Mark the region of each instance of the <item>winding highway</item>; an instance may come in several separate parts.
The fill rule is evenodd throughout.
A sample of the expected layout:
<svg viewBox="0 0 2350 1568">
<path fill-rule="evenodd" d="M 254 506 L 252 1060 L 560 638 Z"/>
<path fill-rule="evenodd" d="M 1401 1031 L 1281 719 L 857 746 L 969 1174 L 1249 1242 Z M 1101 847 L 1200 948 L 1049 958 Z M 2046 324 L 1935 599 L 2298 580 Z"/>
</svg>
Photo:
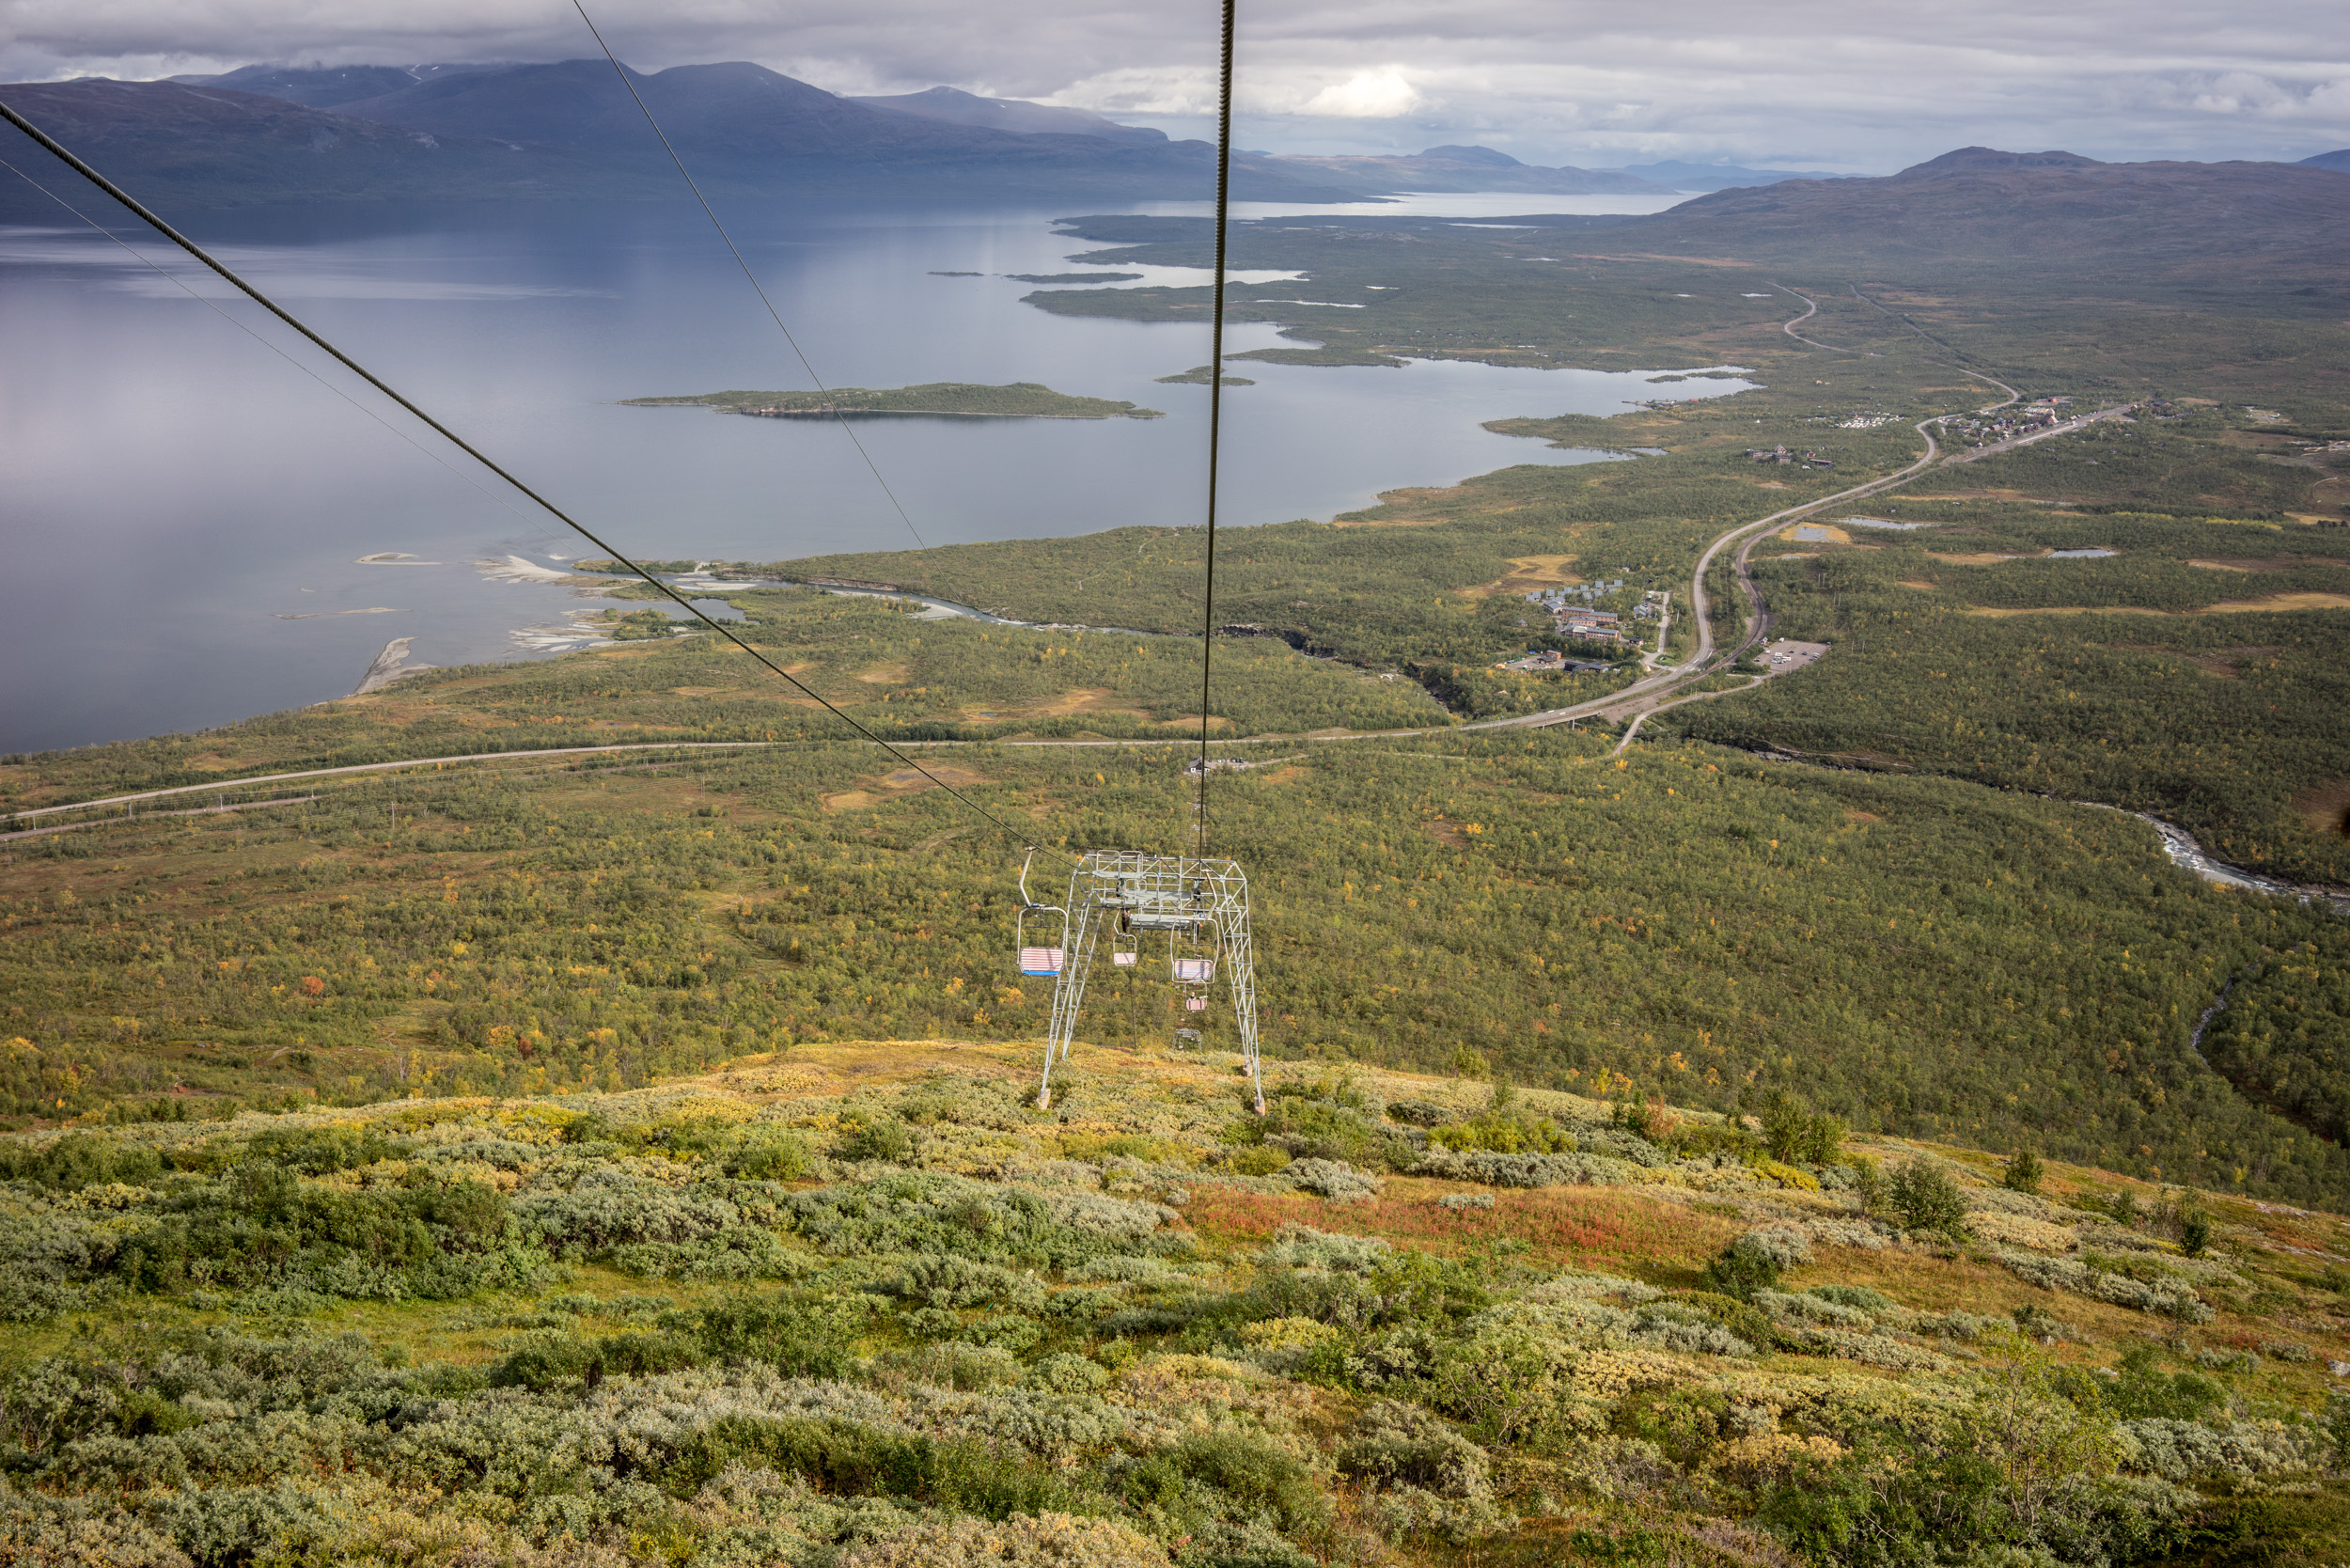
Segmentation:
<svg viewBox="0 0 2350 1568">
<path fill-rule="evenodd" d="M 1799 333 L 1795 328 L 1818 311 L 1816 300 L 1773 280 L 1770 285 L 1805 302 L 1807 308 L 1802 314 L 1783 324 L 1782 331 L 1789 337 L 1812 347 L 1838 353 L 1852 353 L 1857 351 L 1824 343 Z"/>
<path fill-rule="evenodd" d="M 1923 455 L 1895 473 L 1736 525 L 1717 536 L 1699 557 L 1689 588 L 1698 646 L 1688 660 L 1601 698 L 1571 707 L 1457 727 L 1463 729 L 1540 727 L 1595 717 L 1616 722 L 1632 721 L 1623 740 L 1627 745 L 1641 719 L 1673 702 L 1683 689 L 1762 643 L 1771 623 L 1751 575 L 1751 551 L 1773 530 L 1830 507 L 1850 503 L 1908 482 L 1930 467 L 1943 455 L 1931 428 L 1948 416 L 1933 416 L 1913 427 L 1926 447 Z M 1733 563 L 1737 583 L 1750 611 L 1747 629 L 1736 644 L 1717 656 L 1705 580 L 1718 556 L 1735 543 Z M 1999 387 L 2007 396 L 1998 408 L 2020 399 L 2019 391 L 1989 377 L 1961 372 Z M 1725 692 L 1679 698 L 1692 701 Z"/>
</svg>

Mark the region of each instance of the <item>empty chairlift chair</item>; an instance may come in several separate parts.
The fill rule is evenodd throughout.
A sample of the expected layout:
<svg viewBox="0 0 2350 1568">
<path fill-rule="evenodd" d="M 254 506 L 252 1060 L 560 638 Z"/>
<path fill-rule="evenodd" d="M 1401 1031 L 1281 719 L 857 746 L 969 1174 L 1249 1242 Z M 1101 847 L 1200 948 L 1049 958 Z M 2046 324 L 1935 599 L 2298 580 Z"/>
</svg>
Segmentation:
<svg viewBox="0 0 2350 1568">
<path fill-rule="evenodd" d="M 1214 976 L 1215 960 L 1201 951 L 1199 928 L 1195 926 L 1180 933 L 1170 932 L 1170 952 L 1172 974 L 1183 993 L 1186 1012 L 1205 1012 L 1209 1004 L 1209 992 Z M 1185 950 L 1179 955 L 1174 951 L 1179 942 Z"/>
<path fill-rule="evenodd" d="M 1067 937 L 1067 912 L 1058 907 L 1026 902 L 1016 917 L 1016 940 L 1019 972 L 1024 977 L 1059 977 L 1064 970 Z M 1042 916 L 1058 914 L 1061 921 L 1061 945 L 1048 947 L 1027 945 L 1025 928 L 1026 917 L 1032 913 Z"/>
</svg>

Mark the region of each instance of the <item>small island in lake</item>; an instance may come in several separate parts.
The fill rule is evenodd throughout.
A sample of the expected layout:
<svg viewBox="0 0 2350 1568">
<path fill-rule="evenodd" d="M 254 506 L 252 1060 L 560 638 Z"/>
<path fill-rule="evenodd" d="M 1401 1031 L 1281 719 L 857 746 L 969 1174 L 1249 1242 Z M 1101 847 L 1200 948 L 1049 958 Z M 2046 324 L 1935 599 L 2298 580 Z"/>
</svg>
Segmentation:
<svg viewBox="0 0 2350 1568">
<path fill-rule="evenodd" d="M 1154 378 L 1159 384 L 1209 384 L 1213 378 L 1213 366 L 1202 365 L 1179 373 Z M 1250 386 L 1256 384 L 1253 379 L 1234 374 L 1228 370 L 1222 381 L 1226 387 Z"/>
<path fill-rule="evenodd" d="M 1101 419 L 1164 417 L 1160 411 L 1142 408 L 1130 401 L 1066 395 L 1032 382 L 1003 385 L 937 383 L 890 389 L 838 388 L 823 392 L 732 390 L 695 396 L 653 397 L 627 400 L 625 406 L 702 406 L 730 413 L 771 417 L 809 417 L 907 416 Z"/>
</svg>

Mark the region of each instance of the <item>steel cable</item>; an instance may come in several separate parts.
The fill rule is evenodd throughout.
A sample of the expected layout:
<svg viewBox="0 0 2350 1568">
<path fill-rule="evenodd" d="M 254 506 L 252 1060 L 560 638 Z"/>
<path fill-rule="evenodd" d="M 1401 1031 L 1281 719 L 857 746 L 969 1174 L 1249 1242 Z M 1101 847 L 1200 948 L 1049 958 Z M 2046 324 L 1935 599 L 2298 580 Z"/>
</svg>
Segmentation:
<svg viewBox="0 0 2350 1568">
<path fill-rule="evenodd" d="M 1220 63 L 1216 185 L 1214 203 L 1214 274 L 1206 518 L 1205 600 L 1203 618 L 1199 752 L 1194 853 L 1204 857 L 1209 846 L 1209 749 L 1213 651 L 1215 621 L 1214 587 L 1227 277 L 1230 179 L 1232 133 L 1232 90 L 1236 0 L 1223 0 Z"/>
</svg>

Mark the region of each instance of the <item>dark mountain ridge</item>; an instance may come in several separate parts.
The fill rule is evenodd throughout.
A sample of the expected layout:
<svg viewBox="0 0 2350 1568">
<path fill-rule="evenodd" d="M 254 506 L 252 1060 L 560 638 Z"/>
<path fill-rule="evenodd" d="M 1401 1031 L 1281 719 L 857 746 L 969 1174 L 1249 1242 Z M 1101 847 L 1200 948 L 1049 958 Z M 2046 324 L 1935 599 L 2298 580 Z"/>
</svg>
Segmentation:
<svg viewBox="0 0 2350 1568">
<path fill-rule="evenodd" d="M 878 97 L 848 97 L 845 102 L 882 111 L 1010 133 L 1078 134 L 1142 145 L 1166 144 L 1169 138 L 1155 128 L 1125 126 L 1088 111 L 1014 100 L 985 98 L 943 86 L 916 93 Z"/>
<path fill-rule="evenodd" d="M 951 183 L 964 195 L 990 185 L 1011 190 L 1126 188 L 1133 194 L 1205 195 L 1213 186 L 1214 154 L 1210 145 L 1098 122 L 1113 134 L 1095 134 L 1090 117 L 1022 104 L 1033 118 L 969 95 L 916 95 L 932 113 L 869 106 L 747 62 L 724 62 L 628 75 L 677 149 L 696 170 L 748 183 L 819 186 L 873 182 Z M 552 146 L 622 160 L 664 161 L 636 104 L 605 60 L 585 59 L 477 73 L 438 75 L 381 96 L 346 102 L 337 112 L 428 132 Z M 1243 154 L 1235 159 L 1235 194 L 1308 202 L 1345 199 L 1355 192 L 1304 179 L 1269 160 Z M 1011 122 L 1056 129 L 1005 129 Z"/>
<path fill-rule="evenodd" d="M 628 91 L 603 59 L 467 71 L 387 67 L 234 73 L 268 92 L 187 83 L 85 81 L 0 87 L 26 116 L 159 205 L 188 207 L 393 198 L 676 197 L 678 180 Z M 1204 142 L 1003 130 L 860 104 L 744 61 L 629 74 L 697 179 L 718 193 L 812 192 L 839 196 L 984 199 L 1092 196 L 1130 199 L 1201 197 L 1214 190 L 1214 149 Z M 1358 198 L 1361 194 L 1258 157 L 1235 158 L 1235 195 L 1305 204 Z M 24 192 L 0 198 L 0 214 L 27 210 Z M 308 107 L 299 98 L 337 96 L 333 109 Z"/>
<path fill-rule="evenodd" d="M 215 75 L 181 75 L 167 79 L 180 85 L 219 87 L 277 98 L 316 108 L 332 108 L 365 98 L 380 96 L 439 75 L 510 69 L 508 63 L 466 65 L 365 66 L 335 68 L 255 65 Z"/>
<path fill-rule="evenodd" d="M 20 84 L 0 87 L 0 98 L 149 206 L 177 209 L 346 200 L 614 198 L 639 199 L 676 196 L 673 174 L 666 183 L 645 170 L 619 169 L 578 152 L 415 131 L 315 109 L 277 98 L 198 85 L 96 79 L 58 84 Z M 0 220 L 54 224 L 64 216 L 56 206 L 21 182 L 0 184 Z M 91 194 L 83 181 L 10 133 L 30 159 L 23 165 L 77 205 Z"/>
<path fill-rule="evenodd" d="M 1030 145 L 995 133 L 878 113 L 753 64 L 736 62 L 675 68 L 656 73 L 629 72 L 630 81 L 681 152 L 691 159 L 839 159 L 858 162 L 1028 155 Z M 433 133 L 489 137 L 624 157 L 659 153 L 641 112 L 606 61 L 584 59 L 416 82 L 392 92 L 339 105 L 337 113 Z"/>
<path fill-rule="evenodd" d="M 2015 153 L 1979 147 L 1961 149 L 1888 177 L 1791 180 L 1705 195 L 1653 216 L 1612 221 L 1610 243 L 1628 242 L 1655 252 L 1767 261 L 1818 255 L 1830 243 L 1856 265 L 2005 266 L 2029 272 L 2074 271 L 2111 277 L 2157 276 L 2224 290 L 2233 271 L 2249 266 L 2309 274 L 2311 286 L 2329 294 L 2340 289 L 2340 258 L 2350 240 L 2350 181 L 2323 168 L 2257 162 L 2107 164 L 2061 151 Z"/>
</svg>

